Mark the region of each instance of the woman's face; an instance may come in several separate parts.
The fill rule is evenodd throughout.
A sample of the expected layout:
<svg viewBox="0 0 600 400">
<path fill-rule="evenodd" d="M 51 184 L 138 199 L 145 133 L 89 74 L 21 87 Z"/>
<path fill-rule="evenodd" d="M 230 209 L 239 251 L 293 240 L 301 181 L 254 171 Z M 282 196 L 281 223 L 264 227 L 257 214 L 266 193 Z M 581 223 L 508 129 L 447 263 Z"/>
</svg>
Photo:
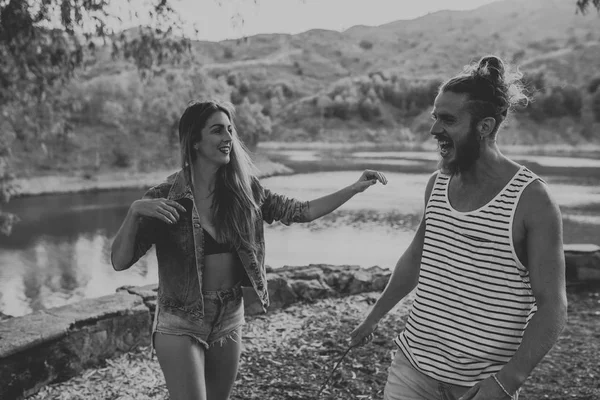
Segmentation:
<svg viewBox="0 0 600 400">
<path fill-rule="evenodd" d="M 230 159 L 230 154 L 232 150 L 232 143 L 233 127 L 229 118 L 223 111 L 216 111 L 208 119 L 204 127 L 201 131 L 201 140 L 195 143 L 194 147 L 196 151 L 197 159 L 201 164 L 212 164 L 218 168 L 229 163 Z"/>
</svg>

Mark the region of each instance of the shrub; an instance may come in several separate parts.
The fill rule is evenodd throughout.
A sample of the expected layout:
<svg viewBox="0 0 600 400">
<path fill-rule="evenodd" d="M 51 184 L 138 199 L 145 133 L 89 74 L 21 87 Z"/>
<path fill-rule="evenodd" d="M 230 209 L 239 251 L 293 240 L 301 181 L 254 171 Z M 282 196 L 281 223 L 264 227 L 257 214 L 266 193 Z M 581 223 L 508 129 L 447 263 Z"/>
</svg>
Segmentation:
<svg viewBox="0 0 600 400">
<path fill-rule="evenodd" d="M 591 80 L 587 88 L 589 94 L 594 94 L 600 86 L 600 76 L 597 76 Z"/>
<path fill-rule="evenodd" d="M 371 121 L 376 119 L 381 116 L 381 111 L 378 104 L 369 98 L 367 98 L 359 103 L 358 108 L 359 113 L 362 119 L 366 121 Z"/>
<path fill-rule="evenodd" d="M 237 74 L 229 74 L 227 77 L 226 81 L 229 86 L 232 86 L 236 87 L 237 86 L 238 78 Z"/>
<path fill-rule="evenodd" d="M 241 139 L 250 149 L 254 149 L 260 140 L 268 139 L 271 135 L 272 131 L 272 123 L 270 118 L 263 114 L 263 106 L 259 103 L 250 103 L 249 98 L 244 98 L 240 105 L 236 106 L 236 129 Z"/>
<path fill-rule="evenodd" d="M 359 44 L 360 47 L 365 50 L 369 50 L 373 48 L 373 43 L 367 40 L 361 40 Z"/>
<path fill-rule="evenodd" d="M 592 108 L 594 116 L 596 122 L 600 122 L 600 88 L 595 91 L 592 97 Z"/>
<path fill-rule="evenodd" d="M 350 114 L 348 105 L 343 99 L 341 95 L 337 95 L 334 99 L 330 107 L 331 113 L 332 116 L 340 119 L 345 120 L 349 118 Z"/>
<path fill-rule="evenodd" d="M 583 101 L 581 92 L 577 88 L 573 86 L 566 86 L 561 88 L 563 96 L 563 104 L 565 111 L 566 115 L 577 117 L 581 116 L 581 112 L 583 105 Z"/>
<path fill-rule="evenodd" d="M 114 159 L 113 161 L 113 165 L 120 168 L 126 168 L 132 166 L 132 159 L 131 155 L 123 146 L 119 145 L 112 150 L 113 155 Z"/>
<path fill-rule="evenodd" d="M 225 47 L 223 50 L 223 57 L 226 59 L 231 59 L 234 57 L 234 53 L 232 49 L 229 47 Z"/>
<path fill-rule="evenodd" d="M 561 85 L 548 81 L 542 71 L 524 73 L 523 83 L 529 96 L 532 98 L 532 102 L 524 109 L 519 111 L 526 113 L 532 118 L 537 121 L 541 121 L 557 117 L 580 117 L 583 106 L 583 96 L 581 90 L 572 85 Z"/>
</svg>

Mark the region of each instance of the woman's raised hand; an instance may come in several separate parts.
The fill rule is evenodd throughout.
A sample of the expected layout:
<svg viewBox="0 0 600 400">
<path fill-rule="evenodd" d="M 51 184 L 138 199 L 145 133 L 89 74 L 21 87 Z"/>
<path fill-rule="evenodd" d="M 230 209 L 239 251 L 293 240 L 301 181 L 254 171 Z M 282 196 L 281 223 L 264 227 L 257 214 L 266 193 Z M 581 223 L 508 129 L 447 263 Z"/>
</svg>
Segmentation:
<svg viewBox="0 0 600 400">
<path fill-rule="evenodd" d="M 146 217 L 155 218 L 166 223 L 171 224 L 177 223 L 180 217 L 179 211 L 185 213 L 186 209 L 180 203 L 168 199 L 160 198 L 158 199 L 141 199 L 133 202 L 130 208 L 131 211 L 135 217 Z"/>
<path fill-rule="evenodd" d="M 388 184 L 387 183 L 387 178 L 380 172 L 372 170 L 365 170 L 361 176 L 358 180 L 353 186 L 357 193 L 363 192 L 365 190 L 369 187 L 373 185 L 378 181 L 384 185 Z"/>
</svg>

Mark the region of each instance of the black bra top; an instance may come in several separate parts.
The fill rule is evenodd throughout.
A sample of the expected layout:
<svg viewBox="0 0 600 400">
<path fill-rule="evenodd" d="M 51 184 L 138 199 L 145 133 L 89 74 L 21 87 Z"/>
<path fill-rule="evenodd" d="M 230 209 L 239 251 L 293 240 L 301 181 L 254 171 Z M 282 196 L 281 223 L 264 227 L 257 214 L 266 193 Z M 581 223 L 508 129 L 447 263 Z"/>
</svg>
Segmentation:
<svg viewBox="0 0 600 400">
<path fill-rule="evenodd" d="M 204 237 L 204 255 L 218 254 L 223 253 L 228 253 L 233 251 L 232 245 L 217 242 L 205 229 L 203 229 Z"/>
</svg>

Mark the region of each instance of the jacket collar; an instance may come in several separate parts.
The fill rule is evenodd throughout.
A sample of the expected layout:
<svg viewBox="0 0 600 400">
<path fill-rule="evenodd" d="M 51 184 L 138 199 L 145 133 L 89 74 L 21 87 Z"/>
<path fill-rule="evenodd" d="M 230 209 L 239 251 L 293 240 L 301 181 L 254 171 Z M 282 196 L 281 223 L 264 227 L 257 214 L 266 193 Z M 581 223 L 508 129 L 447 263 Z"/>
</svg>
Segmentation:
<svg viewBox="0 0 600 400">
<path fill-rule="evenodd" d="M 173 200 L 179 200 L 185 198 L 193 200 L 193 194 L 191 186 L 186 178 L 185 170 L 181 169 L 179 171 L 167 178 L 167 181 L 172 183 L 168 196 L 168 199 Z"/>
</svg>

